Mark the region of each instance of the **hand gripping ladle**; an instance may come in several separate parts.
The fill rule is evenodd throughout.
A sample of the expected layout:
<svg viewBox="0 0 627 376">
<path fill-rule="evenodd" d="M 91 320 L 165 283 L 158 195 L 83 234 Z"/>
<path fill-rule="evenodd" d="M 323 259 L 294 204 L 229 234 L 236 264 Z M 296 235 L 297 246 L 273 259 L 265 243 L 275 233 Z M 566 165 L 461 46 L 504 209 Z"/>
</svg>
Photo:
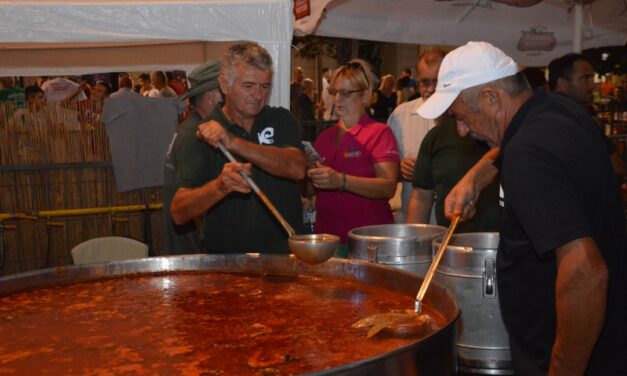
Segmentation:
<svg viewBox="0 0 627 376">
<path fill-rule="evenodd" d="M 311 264 L 316 264 L 326 261 L 333 256 L 339 244 L 339 237 L 329 234 L 313 234 L 297 235 L 294 229 L 283 217 L 261 189 L 257 185 L 250 176 L 240 170 L 240 174 L 246 182 L 256 194 L 279 222 L 289 236 L 288 243 L 290 249 L 296 256 L 301 261 Z M 231 162 L 237 162 L 229 150 L 227 150 L 221 142 L 218 142 L 218 147 L 225 156 Z"/>
</svg>

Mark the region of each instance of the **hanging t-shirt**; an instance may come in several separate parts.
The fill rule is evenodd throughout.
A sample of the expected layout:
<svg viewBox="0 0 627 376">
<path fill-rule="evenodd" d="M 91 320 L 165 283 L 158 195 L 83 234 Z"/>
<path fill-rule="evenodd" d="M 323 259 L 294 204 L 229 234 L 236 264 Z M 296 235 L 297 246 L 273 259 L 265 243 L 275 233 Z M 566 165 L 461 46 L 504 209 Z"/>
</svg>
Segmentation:
<svg viewBox="0 0 627 376">
<path fill-rule="evenodd" d="M 48 101 L 59 102 L 63 100 L 72 94 L 78 89 L 79 85 L 76 83 L 68 79 L 59 77 L 45 82 L 42 84 L 41 88 L 44 92 Z M 82 91 L 74 97 L 73 101 L 80 101 L 87 100 L 87 97 L 83 91 Z"/>
<path fill-rule="evenodd" d="M 149 98 L 141 96 L 124 96 L 105 99 L 102 117 L 109 140 L 113 166 L 118 192 L 122 192 L 147 187 L 163 185 L 164 159 L 155 156 L 161 156 L 166 153 L 169 143 L 178 123 L 178 108 L 175 102 L 175 98 Z"/>
</svg>

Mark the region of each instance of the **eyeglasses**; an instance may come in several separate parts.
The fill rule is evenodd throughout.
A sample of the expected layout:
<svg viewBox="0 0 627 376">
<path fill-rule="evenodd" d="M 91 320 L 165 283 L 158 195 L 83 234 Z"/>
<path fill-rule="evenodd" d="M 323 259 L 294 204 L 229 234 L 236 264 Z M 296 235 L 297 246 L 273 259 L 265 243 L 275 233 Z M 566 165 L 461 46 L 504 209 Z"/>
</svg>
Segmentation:
<svg viewBox="0 0 627 376">
<path fill-rule="evenodd" d="M 433 79 L 420 79 L 419 82 L 421 85 L 427 87 L 433 85 L 433 86 L 437 86 L 437 78 Z"/>
<path fill-rule="evenodd" d="M 354 93 L 364 91 L 365 89 L 345 90 L 336 90 L 330 87 L 328 89 L 329 94 L 334 97 L 338 94 L 339 94 L 342 99 L 346 99 L 352 95 Z"/>
</svg>

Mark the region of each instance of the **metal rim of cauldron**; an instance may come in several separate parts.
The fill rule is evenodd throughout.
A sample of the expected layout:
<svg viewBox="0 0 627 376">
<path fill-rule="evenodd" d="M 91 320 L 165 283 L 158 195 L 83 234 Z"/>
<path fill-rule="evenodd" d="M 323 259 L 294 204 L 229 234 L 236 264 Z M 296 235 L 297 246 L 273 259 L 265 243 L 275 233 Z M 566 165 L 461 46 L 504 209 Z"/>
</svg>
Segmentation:
<svg viewBox="0 0 627 376">
<path fill-rule="evenodd" d="M 417 236 L 407 236 L 403 237 L 399 236 L 371 235 L 365 235 L 358 232 L 382 228 L 401 228 L 405 227 L 412 228 L 425 228 L 440 229 L 442 230 L 442 234 L 434 235 L 434 237 L 441 236 L 446 231 L 446 227 L 434 225 L 426 224 L 389 224 L 385 225 L 374 225 L 359 227 L 353 229 L 348 232 L 348 237 L 358 240 L 366 240 L 389 241 L 413 240 Z"/>
<path fill-rule="evenodd" d="M 158 257 L 103 263 L 57 267 L 0 277 L 0 297 L 28 290 L 103 279 L 126 275 L 143 275 L 181 272 L 186 271 L 210 271 L 258 273 L 262 274 L 285 273 L 289 275 L 310 275 L 322 277 L 350 277 L 358 281 L 369 284 L 376 282 L 367 278 L 375 278 L 388 289 L 412 296 L 419 287 L 423 277 L 399 269 L 358 260 L 338 259 L 334 258 L 322 264 L 310 265 L 298 261 L 293 255 L 287 256 L 250 254 L 224 254 L 220 255 L 190 255 Z M 441 328 L 427 336 L 404 347 L 369 358 L 329 369 L 312 372 L 308 375 L 341 375 L 363 374 L 364 370 L 378 370 L 378 363 L 393 363 L 394 359 L 412 357 L 418 348 L 424 348 L 431 343 L 440 343 L 445 335 L 450 338 L 452 346 L 450 355 L 455 363 L 455 325 L 460 316 L 459 304 L 449 292 L 437 283 L 432 284 L 426 298 L 429 303 L 430 298 L 444 299 L 450 311 L 446 314 L 441 312 L 447 319 L 447 323 Z M 420 374 L 432 374 L 428 372 Z"/>
<path fill-rule="evenodd" d="M 394 266 L 421 275 L 425 275 L 432 258 L 431 250 L 432 240 L 443 235 L 446 231 L 446 227 L 426 224 L 384 224 L 359 227 L 348 232 L 349 244 L 348 256 L 353 259 L 365 260 L 379 264 Z"/>
</svg>

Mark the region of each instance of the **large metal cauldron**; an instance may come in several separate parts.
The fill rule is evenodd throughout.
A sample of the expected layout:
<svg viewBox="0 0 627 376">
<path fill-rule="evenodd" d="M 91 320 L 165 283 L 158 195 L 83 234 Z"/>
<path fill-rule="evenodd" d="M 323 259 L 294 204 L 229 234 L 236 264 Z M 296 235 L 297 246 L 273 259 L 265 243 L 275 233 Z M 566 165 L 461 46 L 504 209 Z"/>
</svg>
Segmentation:
<svg viewBox="0 0 627 376">
<path fill-rule="evenodd" d="M 421 224 L 388 224 L 359 227 L 352 230 L 348 233 L 349 243 L 349 257 L 353 259 L 366 260 L 370 262 L 387 265 L 408 271 L 424 276 L 428 270 L 432 260 L 431 245 L 434 238 L 443 235 L 446 231 L 445 227 Z"/>
<path fill-rule="evenodd" d="M 358 261 L 332 259 L 322 264 L 311 266 L 298 261 L 292 256 L 262 256 L 255 254 L 241 255 L 197 255 L 153 258 L 98 264 L 53 268 L 0 278 L 0 296 L 31 289 L 139 273 L 175 273 L 179 271 L 211 270 L 252 274 L 311 275 L 321 277 L 338 277 L 351 279 L 402 293 L 414 297 L 422 279 L 413 274 L 386 267 Z M 426 296 L 426 302 L 445 317 L 447 321 L 443 327 L 425 338 L 399 349 L 375 357 L 314 373 L 314 375 L 454 375 L 456 371 L 455 343 L 456 331 L 455 325 L 459 315 L 459 306 L 449 293 L 437 284 L 432 284 Z"/>
<path fill-rule="evenodd" d="M 474 374 L 505 375 L 514 374 L 510 352 L 508 336 L 501 317 L 496 284 L 496 258 L 499 241 L 499 233 L 467 233 L 453 235 L 436 271 L 435 280 L 448 287 L 457 298 L 462 309 L 462 316 L 458 326 L 458 362 L 460 371 Z M 442 240 L 437 238 L 433 243 L 433 250 L 435 253 Z"/>
</svg>

